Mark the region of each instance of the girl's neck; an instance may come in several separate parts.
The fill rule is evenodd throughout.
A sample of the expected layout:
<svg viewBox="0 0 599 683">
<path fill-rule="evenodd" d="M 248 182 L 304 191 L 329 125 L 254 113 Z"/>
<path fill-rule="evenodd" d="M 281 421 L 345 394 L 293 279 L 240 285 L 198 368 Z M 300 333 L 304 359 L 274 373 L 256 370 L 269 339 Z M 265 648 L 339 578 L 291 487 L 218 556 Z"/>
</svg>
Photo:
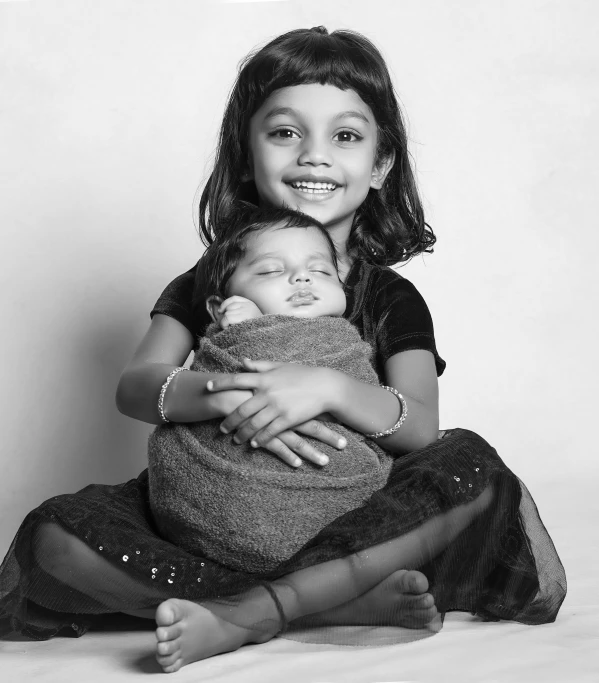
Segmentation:
<svg viewBox="0 0 599 683">
<path fill-rule="evenodd" d="M 337 254 L 338 271 L 341 282 L 345 282 L 353 261 L 353 259 L 347 251 L 347 243 L 351 229 L 339 226 L 339 228 L 328 228 L 330 236 L 335 246 Z"/>
</svg>

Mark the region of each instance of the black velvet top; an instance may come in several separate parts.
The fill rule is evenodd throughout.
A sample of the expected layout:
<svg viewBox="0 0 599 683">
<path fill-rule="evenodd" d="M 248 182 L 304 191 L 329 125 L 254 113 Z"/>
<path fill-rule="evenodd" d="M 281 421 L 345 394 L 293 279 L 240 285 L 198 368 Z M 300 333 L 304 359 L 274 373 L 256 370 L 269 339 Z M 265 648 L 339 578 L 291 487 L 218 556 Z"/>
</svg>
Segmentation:
<svg viewBox="0 0 599 683">
<path fill-rule="evenodd" d="M 416 349 L 423 349 L 432 352 L 435 358 L 437 374 L 441 376 L 447 363 L 437 354 L 432 318 L 426 303 L 413 284 L 388 267 L 374 265 L 363 262 L 354 262 L 349 272 L 344 286 L 347 302 L 344 317 L 355 325 L 363 339 L 371 345 L 375 353 L 375 368 L 380 378 L 384 378 L 383 368 L 386 361 L 398 352 Z M 186 327 L 194 337 L 194 351 L 198 346 L 198 339 L 202 336 L 211 320 L 201 301 L 201 293 L 196 292 L 196 266 L 174 279 L 161 294 L 150 315 L 163 314 L 174 318 Z"/>
</svg>

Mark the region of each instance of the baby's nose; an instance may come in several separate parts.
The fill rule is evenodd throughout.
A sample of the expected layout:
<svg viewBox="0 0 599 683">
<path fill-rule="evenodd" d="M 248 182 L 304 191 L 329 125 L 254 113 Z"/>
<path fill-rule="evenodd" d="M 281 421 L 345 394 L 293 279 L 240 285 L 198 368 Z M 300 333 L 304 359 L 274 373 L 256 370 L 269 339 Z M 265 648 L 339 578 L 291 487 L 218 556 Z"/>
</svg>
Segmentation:
<svg viewBox="0 0 599 683">
<path fill-rule="evenodd" d="M 307 272 L 300 272 L 295 274 L 294 279 L 295 282 L 301 282 L 308 283 L 312 281 L 311 273 Z"/>
</svg>

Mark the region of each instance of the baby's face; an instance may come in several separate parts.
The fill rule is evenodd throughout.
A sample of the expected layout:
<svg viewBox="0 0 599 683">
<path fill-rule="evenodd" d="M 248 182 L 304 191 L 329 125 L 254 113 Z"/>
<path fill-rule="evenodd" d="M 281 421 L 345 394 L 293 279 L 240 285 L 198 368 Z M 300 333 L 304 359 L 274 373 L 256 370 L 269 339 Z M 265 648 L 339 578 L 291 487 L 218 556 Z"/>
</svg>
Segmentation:
<svg viewBox="0 0 599 683">
<path fill-rule="evenodd" d="M 274 227 L 250 235 L 246 241 L 246 252 L 227 285 L 227 297 L 236 295 L 244 297 L 254 302 L 263 314 L 279 314 L 310 318 L 322 316 L 342 316 L 346 306 L 345 295 L 331 256 L 326 240 L 317 228 L 280 228 Z"/>
</svg>

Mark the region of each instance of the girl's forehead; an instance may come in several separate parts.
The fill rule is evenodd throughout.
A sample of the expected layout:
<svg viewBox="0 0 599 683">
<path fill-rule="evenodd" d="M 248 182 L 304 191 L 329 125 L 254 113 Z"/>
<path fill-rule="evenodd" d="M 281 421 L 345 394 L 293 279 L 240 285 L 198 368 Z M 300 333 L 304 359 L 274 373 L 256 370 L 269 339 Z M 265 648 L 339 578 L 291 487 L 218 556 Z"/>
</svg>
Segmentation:
<svg viewBox="0 0 599 683">
<path fill-rule="evenodd" d="M 256 112 L 255 117 L 264 120 L 285 115 L 291 116 L 295 115 L 313 118 L 336 118 L 353 116 L 367 123 L 375 124 L 375 118 L 370 108 L 354 90 L 349 89 L 343 90 L 333 85 L 316 83 L 291 86 L 279 89 L 273 92 Z"/>
</svg>

